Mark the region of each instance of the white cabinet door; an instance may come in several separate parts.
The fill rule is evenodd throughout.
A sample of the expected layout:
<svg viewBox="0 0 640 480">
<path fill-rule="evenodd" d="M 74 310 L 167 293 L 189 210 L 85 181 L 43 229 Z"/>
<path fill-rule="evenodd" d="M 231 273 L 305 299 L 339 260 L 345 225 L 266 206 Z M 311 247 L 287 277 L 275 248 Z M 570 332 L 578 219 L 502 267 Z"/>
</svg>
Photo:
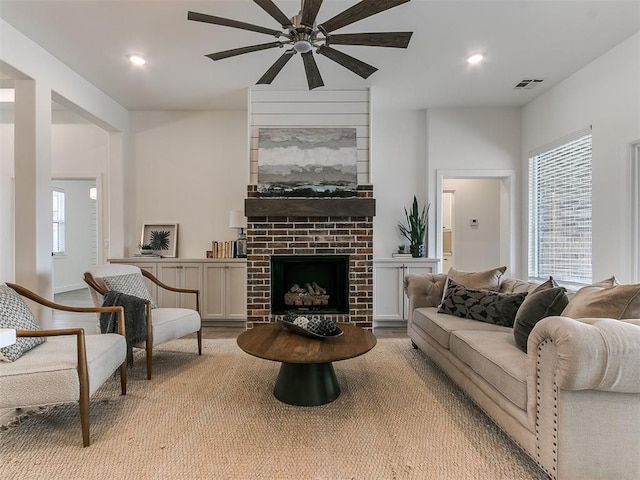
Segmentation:
<svg viewBox="0 0 640 480">
<path fill-rule="evenodd" d="M 225 281 L 226 293 L 226 318 L 232 320 L 246 320 L 247 316 L 247 266 L 243 263 L 231 263 L 226 265 L 226 277 Z"/>
<path fill-rule="evenodd" d="M 180 288 L 202 290 L 202 265 L 198 263 L 158 263 L 157 268 L 158 273 L 157 277 L 163 283 L 169 286 Z M 170 291 L 162 288 L 158 288 L 158 302 L 161 307 L 196 309 L 195 295 Z"/>
<path fill-rule="evenodd" d="M 387 262 L 378 264 L 374 261 L 374 295 L 373 310 L 374 320 L 383 321 L 396 321 L 404 319 L 403 312 L 403 298 L 401 286 L 404 274 L 403 266 L 402 262 L 388 263 Z"/>
<path fill-rule="evenodd" d="M 220 263 L 208 263 L 204 265 L 203 280 L 203 292 L 202 320 L 221 320 L 225 319 L 225 271 L 224 264 Z"/>
<path fill-rule="evenodd" d="M 203 284 L 206 300 L 203 306 L 202 319 L 207 320 L 246 320 L 246 314 L 247 268 L 245 263 L 220 262 L 222 263 L 206 263 L 204 267 L 204 280 Z"/>
<path fill-rule="evenodd" d="M 390 259 L 382 259 L 374 260 L 374 321 L 406 321 L 408 317 L 408 300 L 404 294 L 404 277 L 409 274 L 419 274 L 436 273 L 439 261 L 435 259 L 420 258 L 420 259 L 407 258 L 402 260 Z"/>
</svg>

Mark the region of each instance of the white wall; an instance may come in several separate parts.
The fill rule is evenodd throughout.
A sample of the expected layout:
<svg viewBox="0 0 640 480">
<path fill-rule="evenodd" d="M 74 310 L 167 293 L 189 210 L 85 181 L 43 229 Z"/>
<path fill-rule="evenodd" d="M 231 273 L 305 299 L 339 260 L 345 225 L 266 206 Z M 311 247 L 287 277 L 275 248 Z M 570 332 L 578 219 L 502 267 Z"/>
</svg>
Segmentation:
<svg viewBox="0 0 640 480">
<path fill-rule="evenodd" d="M 497 179 L 476 179 L 459 178 L 455 179 L 444 179 L 443 184 L 443 189 L 454 191 L 453 246 L 453 266 L 460 270 L 469 271 L 479 271 L 494 268 L 500 265 L 500 215 L 501 203 L 500 196 L 501 182 Z M 470 219 L 477 219 L 477 226 L 470 226 Z"/>
<path fill-rule="evenodd" d="M 640 140 L 640 34 L 636 34 L 523 108 L 523 128 L 522 155 L 525 163 L 529 152 L 585 128 L 593 126 L 593 279 L 597 281 L 615 274 L 624 283 L 632 280 L 631 249 L 640 247 L 631 244 L 632 203 L 630 173 L 629 143 Z M 523 231 L 527 227 L 523 220 Z M 523 255 L 523 268 L 526 260 Z"/>
<path fill-rule="evenodd" d="M 178 256 L 185 258 L 205 258 L 213 240 L 231 240 L 237 238 L 237 230 L 229 228 L 229 211 L 234 210 L 243 210 L 249 176 L 247 120 L 245 112 L 131 112 L 131 133 L 133 153 L 135 160 L 135 205 L 128 206 L 136 211 L 137 227 L 127 239 L 127 251 L 129 255 L 136 253 L 143 223 L 178 223 Z"/>
<path fill-rule="evenodd" d="M 0 282 L 7 281 L 14 278 L 14 267 L 13 254 L 14 250 L 13 237 L 13 227 L 14 197 L 13 193 L 14 185 L 14 123 L 12 111 L 0 111 L 2 115 L 0 125 Z"/>
<path fill-rule="evenodd" d="M 516 213 L 520 211 L 521 135 L 521 108 L 441 108 L 427 110 L 426 130 L 428 139 L 427 148 L 427 172 L 428 198 L 435 210 L 431 216 L 431 228 L 429 244 L 430 255 L 435 257 L 435 233 L 436 209 L 441 208 L 436 203 L 437 194 L 436 183 L 438 171 L 447 170 L 467 171 L 476 170 L 513 171 L 515 175 L 511 191 L 514 198 L 514 209 Z M 505 258 L 513 257 L 519 258 L 520 233 L 519 226 L 513 222 L 511 229 L 512 247 L 516 250 Z M 520 278 L 523 274 L 518 265 L 506 261 L 508 268 L 508 276 Z"/>
<path fill-rule="evenodd" d="M 415 194 L 421 207 L 425 205 L 426 189 L 425 166 L 426 134 L 425 136 L 425 110 L 400 111 L 386 110 L 376 110 L 374 105 L 371 125 L 371 175 L 376 203 L 376 215 L 374 219 L 374 258 L 389 258 L 397 250 L 399 245 L 409 244 L 399 231 L 398 222 L 404 219 L 404 208 L 410 209 Z"/>
<path fill-rule="evenodd" d="M 96 245 L 95 241 L 96 229 L 96 201 L 89 198 L 89 188 L 96 185 L 94 180 L 52 180 L 52 186 L 61 189 L 65 194 L 65 255 L 54 257 L 54 276 L 53 281 L 54 293 L 64 292 L 87 287 L 83 280 L 83 274 L 90 266 L 95 265 L 96 253 Z"/>
</svg>

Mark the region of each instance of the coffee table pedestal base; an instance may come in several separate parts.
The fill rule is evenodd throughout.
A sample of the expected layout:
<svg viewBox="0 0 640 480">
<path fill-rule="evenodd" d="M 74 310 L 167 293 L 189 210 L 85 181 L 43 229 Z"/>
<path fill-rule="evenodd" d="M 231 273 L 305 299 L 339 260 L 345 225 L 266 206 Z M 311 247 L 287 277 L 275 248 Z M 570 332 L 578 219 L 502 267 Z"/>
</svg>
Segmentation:
<svg viewBox="0 0 640 480">
<path fill-rule="evenodd" d="M 274 396 L 283 403 L 299 406 L 317 406 L 332 402 L 340 395 L 340 389 L 332 363 L 282 363 L 274 389 Z"/>
</svg>

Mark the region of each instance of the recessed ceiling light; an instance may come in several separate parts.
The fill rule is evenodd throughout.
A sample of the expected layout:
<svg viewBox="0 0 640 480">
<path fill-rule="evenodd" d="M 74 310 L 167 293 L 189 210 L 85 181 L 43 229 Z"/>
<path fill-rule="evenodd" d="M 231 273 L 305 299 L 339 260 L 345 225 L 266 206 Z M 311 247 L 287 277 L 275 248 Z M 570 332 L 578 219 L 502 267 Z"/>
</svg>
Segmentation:
<svg viewBox="0 0 640 480">
<path fill-rule="evenodd" d="M 146 64 L 146 60 L 142 57 L 138 55 L 131 55 L 128 57 L 131 62 L 136 65 L 142 65 Z"/>
<path fill-rule="evenodd" d="M 484 56 L 482 54 L 478 53 L 471 55 L 467 58 L 467 62 L 470 64 L 475 64 L 479 63 L 483 60 Z"/>
</svg>

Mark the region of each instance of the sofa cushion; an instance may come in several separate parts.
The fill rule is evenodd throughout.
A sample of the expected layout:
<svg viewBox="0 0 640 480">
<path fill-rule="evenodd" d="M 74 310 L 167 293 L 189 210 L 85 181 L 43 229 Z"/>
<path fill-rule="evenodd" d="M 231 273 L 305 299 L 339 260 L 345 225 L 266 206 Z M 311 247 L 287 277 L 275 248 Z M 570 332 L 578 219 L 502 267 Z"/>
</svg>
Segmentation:
<svg viewBox="0 0 640 480">
<path fill-rule="evenodd" d="M 527 296 L 517 312 L 514 324 L 514 339 L 516 344 L 523 352 L 527 352 L 527 341 L 530 333 L 537 322 L 546 317 L 556 315 L 560 315 L 569 302 L 565 288 L 561 287 L 545 288 L 539 290 L 537 289 Z"/>
<path fill-rule="evenodd" d="M 40 326 L 20 295 L 7 285 L 2 284 L 0 287 L 0 328 L 20 330 L 41 330 Z M 46 337 L 17 337 L 15 344 L 0 348 L 0 360 L 7 362 L 13 362 L 22 356 L 24 353 L 45 342 Z"/>
<path fill-rule="evenodd" d="M 518 309 L 526 297 L 527 293 L 502 294 L 497 292 L 468 288 L 449 279 L 447 290 L 438 312 L 504 326 L 512 327 Z"/>
<path fill-rule="evenodd" d="M 433 339 L 444 348 L 450 349 L 450 335 L 452 331 L 469 330 L 477 330 L 493 332 L 507 332 L 512 335 L 512 329 L 496 325 L 463 318 L 456 317 L 451 315 L 439 313 L 436 307 L 417 308 L 414 312 L 412 328 L 418 328 L 424 331 Z"/>
<path fill-rule="evenodd" d="M 640 284 L 619 285 L 603 287 L 596 284 L 579 289 L 562 312 L 562 316 L 573 318 L 604 318 L 623 319 L 640 318 Z"/>
<path fill-rule="evenodd" d="M 447 274 L 448 278 L 459 284 L 473 289 L 498 291 L 502 277 L 506 270 L 506 266 L 480 272 L 467 272 L 458 270 L 453 267 L 450 268 Z"/>
<path fill-rule="evenodd" d="M 528 369 L 528 356 L 516 347 L 512 331 L 493 332 L 474 330 L 452 332 L 450 343 L 452 353 L 517 406 L 525 411 L 527 404 L 527 393 L 526 376 Z"/>
<path fill-rule="evenodd" d="M 158 304 L 145 285 L 143 277 L 140 273 L 132 273 L 130 274 L 102 277 L 102 279 L 109 289 L 144 299 L 149 300 L 151 304 L 151 308 L 158 308 Z"/>
</svg>

